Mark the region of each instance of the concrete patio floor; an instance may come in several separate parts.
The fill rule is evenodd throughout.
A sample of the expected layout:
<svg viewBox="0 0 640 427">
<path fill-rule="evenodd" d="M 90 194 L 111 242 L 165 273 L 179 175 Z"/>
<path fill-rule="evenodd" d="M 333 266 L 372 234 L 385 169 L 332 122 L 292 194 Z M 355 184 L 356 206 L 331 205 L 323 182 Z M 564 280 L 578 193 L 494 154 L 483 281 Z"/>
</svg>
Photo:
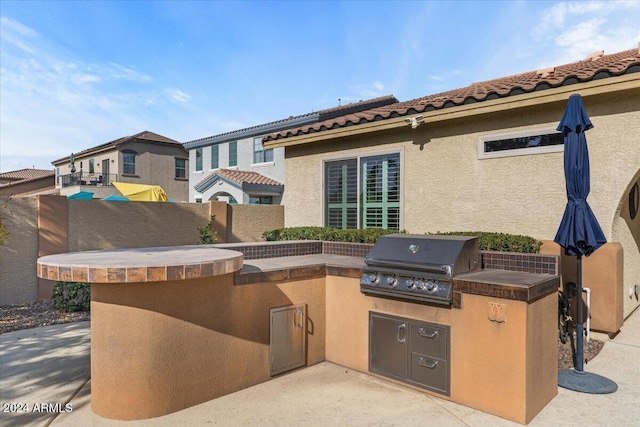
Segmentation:
<svg viewBox="0 0 640 427">
<path fill-rule="evenodd" d="M 495 427 L 520 425 L 515 423 L 369 375 L 326 362 L 283 375 L 265 383 L 168 415 L 147 420 L 129 422 L 109 420 L 93 414 L 90 407 L 91 383 L 89 379 L 89 323 L 85 322 L 14 332 L 0 336 L 0 401 L 18 403 L 71 403 L 73 410 L 68 413 L 53 414 L 47 413 L 0 413 L 0 426 L 46 425 L 61 426 L 173 426 L 177 425 L 264 426 L 302 425 L 343 426 L 490 426 Z M 529 425 L 575 427 L 604 426 L 638 426 L 640 418 L 640 309 L 625 322 L 620 334 L 606 343 L 599 355 L 585 367 L 585 371 L 600 374 L 618 383 L 618 392 L 607 395 L 594 395 L 579 393 L 559 388 L 558 394 Z"/>
</svg>

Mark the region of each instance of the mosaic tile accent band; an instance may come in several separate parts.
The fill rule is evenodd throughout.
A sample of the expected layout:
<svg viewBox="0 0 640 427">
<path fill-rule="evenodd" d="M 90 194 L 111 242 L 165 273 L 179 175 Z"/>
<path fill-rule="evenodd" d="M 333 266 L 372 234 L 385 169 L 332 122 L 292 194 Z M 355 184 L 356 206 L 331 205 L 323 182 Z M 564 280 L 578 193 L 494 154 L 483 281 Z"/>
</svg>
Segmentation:
<svg viewBox="0 0 640 427">
<path fill-rule="evenodd" d="M 516 271 L 540 274 L 558 275 L 558 257 L 554 256 L 537 254 L 530 254 L 512 253 L 492 251 L 482 251 L 483 269 L 490 269 Z"/>
</svg>

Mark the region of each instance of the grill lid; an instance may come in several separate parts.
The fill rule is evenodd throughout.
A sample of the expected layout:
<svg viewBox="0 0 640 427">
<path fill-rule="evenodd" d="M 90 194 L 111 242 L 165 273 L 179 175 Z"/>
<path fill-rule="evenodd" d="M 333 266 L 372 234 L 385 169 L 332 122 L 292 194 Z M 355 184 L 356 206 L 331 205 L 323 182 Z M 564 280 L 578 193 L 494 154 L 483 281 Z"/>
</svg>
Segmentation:
<svg viewBox="0 0 640 427">
<path fill-rule="evenodd" d="M 380 237 L 365 259 L 367 265 L 373 267 L 397 268 L 423 270 L 437 270 L 443 274 L 453 275 L 477 269 L 480 264 L 480 255 L 477 237 L 465 236 L 393 234 Z"/>
</svg>

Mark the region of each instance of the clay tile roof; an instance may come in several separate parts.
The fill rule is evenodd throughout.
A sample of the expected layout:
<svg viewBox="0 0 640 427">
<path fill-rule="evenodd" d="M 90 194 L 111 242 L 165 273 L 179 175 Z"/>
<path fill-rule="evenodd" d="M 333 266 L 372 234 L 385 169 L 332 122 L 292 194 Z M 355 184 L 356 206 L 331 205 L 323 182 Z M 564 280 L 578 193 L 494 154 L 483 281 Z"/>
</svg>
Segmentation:
<svg viewBox="0 0 640 427">
<path fill-rule="evenodd" d="M 590 55 L 584 60 L 537 71 L 533 71 L 472 84 L 468 86 L 403 102 L 379 106 L 365 111 L 353 112 L 315 123 L 269 135 L 262 141 L 270 141 L 338 128 L 440 109 L 511 96 L 583 82 L 631 73 L 640 72 L 640 49 L 636 48 L 608 55 L 598 52 Z"/>
<path fill-rule="evenodd" d="M 240 185 L 245 184 L 257 184 L 277 186 L 283 186 L 283 184 L 277 181 L 255 172 L 249 171 L 244 171 L 229 169 L 220 169 L 213 172 L 207 176 L 195 185 L 194 188 L 198 188 L 206 182 L 211 180 L 211 178 L 217 175 L 234 182 Z"/>
<path fill-rule="evenodd" d="M 19 181 L 33 179 L 43 178 L 53 176 L 56 174 L 53 170 L 31 169 L 27 168 L 13 171 L 5 172 L 0 173 L 0 179 L 3 180 Z"/>
</svg>

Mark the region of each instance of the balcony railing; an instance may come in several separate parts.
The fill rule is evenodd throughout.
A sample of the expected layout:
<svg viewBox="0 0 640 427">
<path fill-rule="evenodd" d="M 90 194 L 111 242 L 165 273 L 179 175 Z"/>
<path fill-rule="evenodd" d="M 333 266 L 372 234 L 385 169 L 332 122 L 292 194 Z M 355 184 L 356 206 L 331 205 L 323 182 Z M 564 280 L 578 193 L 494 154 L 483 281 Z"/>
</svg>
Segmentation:
<svg viewBox="0 0 640 427">
<path fill-rule="evenodd" d="M 66 187 L 79 185 L 86 186 L 107 186 L 114 182 L 118 181 L 118 174 L 110 174 L 90 173 L 82 171 L 66 175 L 61 175 L 59 178 L 62 187 Z"/>
</svg>

